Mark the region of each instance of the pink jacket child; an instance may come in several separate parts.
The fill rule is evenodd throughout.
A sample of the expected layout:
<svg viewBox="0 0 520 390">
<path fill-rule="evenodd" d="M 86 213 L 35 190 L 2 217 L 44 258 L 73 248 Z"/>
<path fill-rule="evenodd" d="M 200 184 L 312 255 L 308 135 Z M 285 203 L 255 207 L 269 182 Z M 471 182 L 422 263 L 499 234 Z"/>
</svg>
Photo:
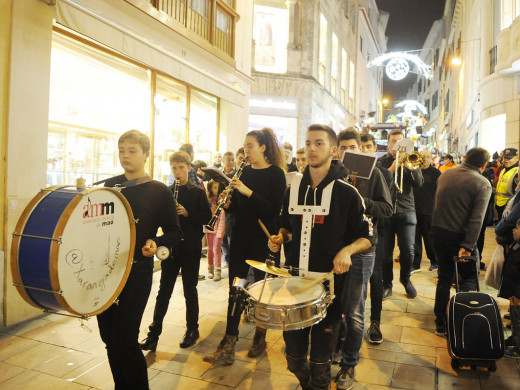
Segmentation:
<svg viewBox="0 0 520 390">
<path fill-rule="evenodd" d="M 208 278 L 217 281 L 221 280 L 221 259 L 222 255 L 221 248 L 222 241 L 225 234 L 225 213 L 223 208 L 218 218 L 213 231 L 203 228 L 206 235 L 208 247 Z M 211 208 L 213 216 L 217 207 L 218 195 L 217 197 L 219 184 L 212 180 L 208 183 L 208 199 L 211 204 Z"/>
</svg>

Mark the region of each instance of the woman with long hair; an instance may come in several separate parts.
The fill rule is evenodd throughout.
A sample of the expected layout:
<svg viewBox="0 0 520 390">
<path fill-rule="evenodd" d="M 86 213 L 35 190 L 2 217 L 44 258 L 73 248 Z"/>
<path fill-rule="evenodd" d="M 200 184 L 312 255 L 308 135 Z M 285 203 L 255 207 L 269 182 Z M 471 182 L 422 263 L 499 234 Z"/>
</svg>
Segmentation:
<svg viewBox="0 0 520 390">
<path fill-rule="evenodd" d="M 234 178 L 229 185 L 234 191 L 227 210 L 235 215 L 235 222 L 232 229 L 232 237 L 230 247 L 229 275 L 230 291 L 227 316 L 226 334 L 218 346 L 216 352 L 204 357 L 204 361 L 214 363 L 220 361 L 226 364 L 233 364 L 235 355 L 235 344 L 238 338 L 240 317 L 244 307 L 243 303 L 231 290 L 234 277 L 247 278 L 249 267 L 245 260 L 249 259 L 264 262 L 268 254 L 267 239 L 258 222 L 260 218 L 270 232 L 277 231 L 277 219 L 280 213 L 283 195 L 286 188 L 285 174 L 281 168 L 282 160 L 281 152 L 272 129 L 265 128 L 247 133 L 244 144 L 245 153 L 250 165 L 244 167 L 240 179 Z M 253 357 L 259 356 L 265 349 L 265 338 L 266 330 L 257 328 L 248 356 Z M 265 275 L 255 269 L 255 280 L 260 280 Z"/>
</svg>

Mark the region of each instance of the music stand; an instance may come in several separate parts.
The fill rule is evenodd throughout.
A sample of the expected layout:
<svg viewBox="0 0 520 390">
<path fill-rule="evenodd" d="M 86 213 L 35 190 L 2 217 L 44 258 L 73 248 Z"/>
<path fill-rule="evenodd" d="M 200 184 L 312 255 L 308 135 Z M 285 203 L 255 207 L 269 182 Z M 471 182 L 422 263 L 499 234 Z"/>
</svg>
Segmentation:
<svg viewBox="0 0 520 390">
<path fill-rule="evenodd" d="M 376 163 L 377 157 L 374 155 L 369 155 L 364 153 L 348 151 L 345 151 L 342 160 L 343 165 L 349 170 L 351 176 L 366 179 L 370 179 L 372 173 Z"/>
<path fill-rule="evenodd" d="M 204 173 L 204 181 L 214 180 L 215 181 L 226 186 L 228 185 L 231 180 L 228 176 L 226 176 L 222 170 L 212 167 L 205 167 L 201 168 Z"/>
</svg>

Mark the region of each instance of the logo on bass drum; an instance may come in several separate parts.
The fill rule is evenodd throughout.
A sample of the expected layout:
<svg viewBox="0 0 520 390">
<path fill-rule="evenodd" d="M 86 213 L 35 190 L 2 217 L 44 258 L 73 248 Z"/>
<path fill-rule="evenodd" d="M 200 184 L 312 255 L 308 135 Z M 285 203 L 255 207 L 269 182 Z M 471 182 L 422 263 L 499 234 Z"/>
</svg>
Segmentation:
<svg viewBox="0 0 520 390">
<path fill-rule="evenodd" d="M 114 209 L 115 207 L 114 202 L 96 203 L 92 203 L 88 196 L 88 202 L 83 207 L 83 218 L 94 218 L 114 214 Z"/>
</svg>

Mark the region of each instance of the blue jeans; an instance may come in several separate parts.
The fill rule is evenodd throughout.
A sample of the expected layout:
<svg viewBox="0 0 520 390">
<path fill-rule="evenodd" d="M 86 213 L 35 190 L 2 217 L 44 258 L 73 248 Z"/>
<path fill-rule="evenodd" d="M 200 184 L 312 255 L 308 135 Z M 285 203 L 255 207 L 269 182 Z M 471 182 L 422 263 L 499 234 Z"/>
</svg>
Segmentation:
<svg viewBox="0 0 520 390">
<path fill-rule="evenodd" d="M 359 354 L 362 343 L 364 330 L 364 322 L 365 302 L 367 295 L 367 285 L 373 270 L 375 258 L 375 252 L 358 254 L 352 256 L 352 262 L 344 295 L 345 300 L 344 311 L 345 316 L 342 325 L 345 331 L 345 338 L 342 348 L 342 357 L 341 366 L 356 366 L 359 361 Z"/>
<path fill-rule="evenodd" d="M 410 280 L 412 261 L 413 263 L 415 240 L 415 233 L 417 222 L 415 210 L 400 214 L 395 214 L 389 218 L 385 226 L 385 235 L 383 266 L 383 283 L 385 288 L 391 288 L 393 279 L 393 254 L 395 243 L 395 236 L 397 233 L 397 240 L 400 253 L 399 261 L 400 263 L 400 279 L 401 283 L 405 284 Z"/>
<path fill-rule="evenodd" d="M 436 289 L 434 311 L 436 318 L 436 324 L 440 325 L 444 324 L 446 314 L 446 310 L 450 297 L 450 290 L 454 279 L 455 267 L 454 256 L 457 256 L 460 249 L 460 243 L 464 237 L 455 237 L 455 233 L 452 235 L 432 235 L 432 239 L 433 247 L 439 267 L 438 270 L 438 280 Z M 476 291 L 476 266 L 474 261 L 464 263 L 458 263 L 459 277 L 459 291 Z M 478 255 L 477 250 L 473 248 L 472 256 Z"/>
</svg>

